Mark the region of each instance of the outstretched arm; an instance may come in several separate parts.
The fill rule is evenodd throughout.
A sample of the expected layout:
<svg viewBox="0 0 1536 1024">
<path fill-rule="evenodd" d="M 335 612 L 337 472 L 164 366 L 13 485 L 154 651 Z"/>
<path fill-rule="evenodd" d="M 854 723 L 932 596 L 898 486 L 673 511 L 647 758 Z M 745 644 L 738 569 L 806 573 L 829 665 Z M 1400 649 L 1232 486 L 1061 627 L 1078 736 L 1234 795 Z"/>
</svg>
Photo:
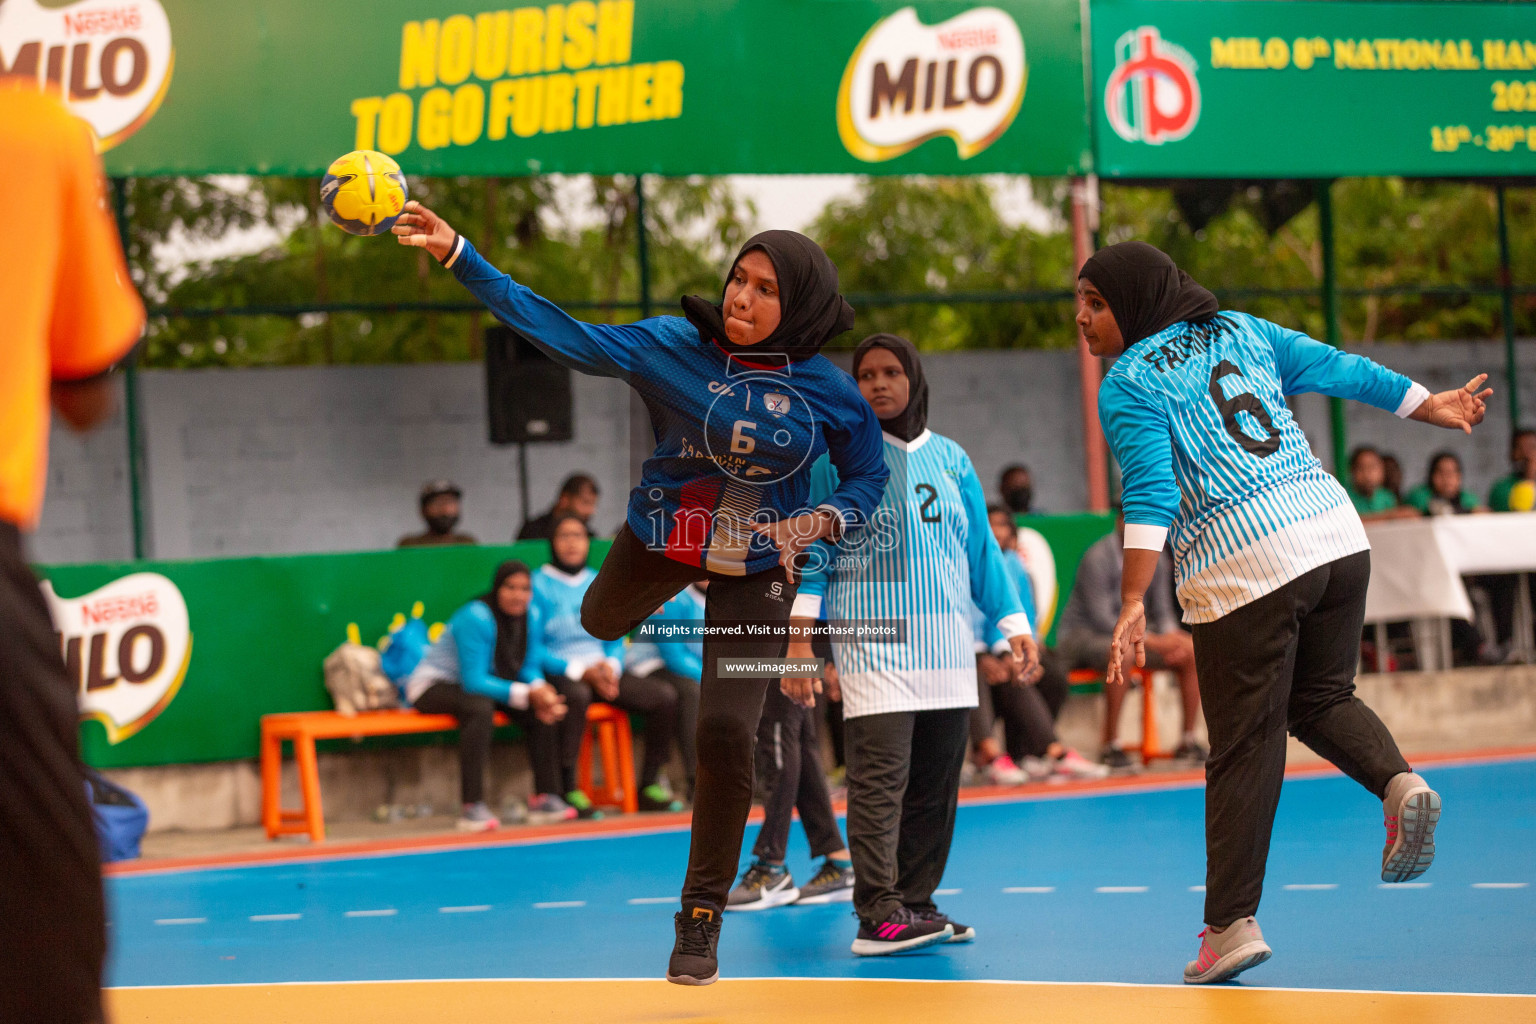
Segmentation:
<svg viewBox="0 0 1536 1024">
<path fill-rule="evenodd" d="M 1468 434 L 1472 434 L 1472 427 L 1482 422 L 1486 413 L 1486 400 L 1494 394 L 1492 388 L 1481 388 L 1487 379 L 1487 374 L 1478 374 L 1463 387 L 1430 395 L 1409 414 L 1409 418 L 1448 429 L 1458 429 Z"/>
<path fill-rule="evenodd" d="M 423 248 L 447 268 L 503 323 L 524 335 L 557 362 L 582 373 L 628 379 L 634 350 L 656 341 L 651 332 L 637 324 L 617 326 L 585 323 L 575 320 L 558 307 L 493 267 L 447 222 L 419 202 L 410 201 L 392 229 L 401 245 Z"/>
</svg>

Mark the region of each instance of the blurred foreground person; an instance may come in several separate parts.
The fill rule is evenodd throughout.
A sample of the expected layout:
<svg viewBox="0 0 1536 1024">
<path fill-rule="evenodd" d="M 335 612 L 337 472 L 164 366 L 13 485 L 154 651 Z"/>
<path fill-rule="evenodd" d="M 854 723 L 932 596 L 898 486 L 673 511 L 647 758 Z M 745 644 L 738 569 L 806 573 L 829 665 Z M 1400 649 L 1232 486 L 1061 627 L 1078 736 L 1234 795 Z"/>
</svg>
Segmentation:
<svg viewBox="0 0 1536 1024">
<path fill-rule="evenodd" d="M 23 557 L 21 534 L 35 527 L 43 501 L 50 402 L 73 428 L 88 429 L 109 414 L 113 402 L 106 372 L 129 352 L 143 330 L 144 309 L 131 284 L 116 230 L 106 205 L 103 179 L 89 128 L 25 79 L 0 77 L 0 194 L 24 217 L 25 227 L 0 236 L 0 880 L 0 1020 L 10 1024 L 91 1024 L 102 1019 L 100 984 L 106 941 L 98 846 L 78 751 L 78 707 L 43 596 Z"/>
</svg>

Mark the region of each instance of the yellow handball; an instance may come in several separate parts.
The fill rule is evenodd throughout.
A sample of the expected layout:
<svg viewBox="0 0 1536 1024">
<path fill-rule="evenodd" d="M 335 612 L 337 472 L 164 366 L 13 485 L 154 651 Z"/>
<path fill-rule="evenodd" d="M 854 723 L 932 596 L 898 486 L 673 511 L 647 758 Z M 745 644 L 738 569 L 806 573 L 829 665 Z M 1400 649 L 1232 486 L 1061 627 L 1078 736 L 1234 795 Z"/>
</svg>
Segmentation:
<svg viewBox="0 0 1536 1024">
<path fill-rule="evenodd" d="M 1527 512 L 1536 510 L 1536 485 L 1531 481 L 1520 481 L 1511 488 L 1509 499 L 1510 510 Z"/>
<path fill-rule="evenodd" d="M 376 151 L 358 150 L 340 157 L 330 165 L 322 181 L 320 196 L 322 204 L 332 221 L 343 230 L 355 235 L 375 235 L 388 232 L 403 210 L 408 197 L 407 185 L 400 167 L 392 158 Z"/>
</svg>

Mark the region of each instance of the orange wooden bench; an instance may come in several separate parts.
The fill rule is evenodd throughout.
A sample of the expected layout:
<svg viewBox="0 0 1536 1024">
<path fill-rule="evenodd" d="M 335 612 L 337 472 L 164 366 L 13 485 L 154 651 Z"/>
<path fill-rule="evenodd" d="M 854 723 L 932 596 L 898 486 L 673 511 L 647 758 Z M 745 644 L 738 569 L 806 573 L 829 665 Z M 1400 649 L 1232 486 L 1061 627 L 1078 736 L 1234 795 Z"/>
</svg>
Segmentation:
<svg viewBox="0 0 1536 1024">
<path fill-rule="evenodd" d="M 290 834 L 306 834 L 316 843 L 326 838 L 315 744 L 317 740 L 432 733 L 457 730 L 459 724 L 454 716 L 425 714 L 410 710 L 363 712 L 350 718 L 333 711 L 279 713 L 262 716 L 261 730 L 262 819 L 268 839 Z M 582 787 L 593 802 L 619 806 L 630 812 L 637 808 L 630 725 L 626 714 L 603 703 L 589 706 L 587 735 L 584 740 L 578 769 Z M 298 776 L 301 805 L 296 809 L 281 806 L 281 779 L 283 742 L 292 743 Z M 602 759 L 603 788 L 598 792 L 591 789 L 594 730 L 599 734 L 596 749 Z M 508 719 L 498 712 L 496 725 L 508 725 Z"/>
<path fill-rule="evenodd" d="M 1155 693 L 1152 683 L 1153 671 L 1132 667 L 1128 674 L 1128 684 L 1140 687 L 1142 693 L 1143 739 L 1139 745 L 1123 745 L 1123 749 L 1140 754 L 1143 764 L 1157 758 L 1171 758 L 1173 753 L 1162 751 L 1158 734 Z M 1104 681 L 1104 673 L 1089 669 L 1071 671 L 1068 676 L 1069 685 L 1074 693 L 1100 692 Z"/>
</svg>

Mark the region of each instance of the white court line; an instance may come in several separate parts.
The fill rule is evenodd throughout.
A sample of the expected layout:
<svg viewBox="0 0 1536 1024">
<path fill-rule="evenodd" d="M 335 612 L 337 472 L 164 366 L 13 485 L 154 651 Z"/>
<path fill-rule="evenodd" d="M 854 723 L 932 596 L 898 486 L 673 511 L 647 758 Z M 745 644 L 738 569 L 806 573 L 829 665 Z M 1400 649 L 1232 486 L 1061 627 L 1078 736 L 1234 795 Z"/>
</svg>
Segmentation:
<svg viewBox="0 0 1536 1024">
<path fill-rule="evenodd" d="M 1055 892 L 1055 886 L 1024 886 L 1020 887 L 1006 887 L 1002 890 L 1004 893 L 1027 894 L 1042 894 Z"/>
<path fill-rule="evenodd" d="M 193 918 L 175 918 L 157 919 L 153 922 L 157 925 L 189 925 L 207 923 L 207 917 L 195 917 Z"/>
<path fill-rule="evenodd" d="M 485 912 L 491 910 L 491 905 L 468 905 L 466 906 L 446 906 L 438 908 L 438 912 L 443 914 L 466 913 Z"/>
<path fill-rule="evenodd" d="M 1527 882 L 1482 882 L 1478 883 L 1473 883 L 1472 887 L 1478 889 L 1516 889 L 1525 888 L 1530 884 Z"/>
<path fill-rule="evenodd" d="M 253 922 L 262 922 L 281 921 L 298 920 L 302 918 L 302 914 L 298 913 L 284 913 L 282 914 L 270 914 L 250 915 L 249 920 Z"/>
<path fill-rule="evenodd" d="M 1149 886 L 1102 886 L 1096 887 L 1095 892 L 1099 893 L 1114 894 L 1139 893 L 1144 893 L 1149 890 Z"/>
<path fill-rule="evenodd" d="M 961 894 L 963 890 L 959 888 L 953 888 L 949 889 L 937 889 L 934 891 L 934 895 L 948 896 Z"/>
<path fill-rule="evenodd" d="M 1384 890 L 1411 889 L 1425 889 L 1430 887 L 1432 883 L 1428 882 L 1403 882 L 1401 883 L 1379 883 L 1377 887 Z"/>
<path fill-rule="evenodd" d="M 532 905 L 536 909 L 547 909 L 570 908 L 584 907 L 587 901 L 581 900 L 574 901 L 557 901 L 537 902 Z"/>
<path fill-rule="evenodd" d="M 1206 892 L 1206 886 L 1202 885 L 1193 885 L 1188 887 L 1188 891 L 1194 893 L 1202 893 Z"/>
<path fill-rule="evenodd" d="M 645 897 L 631 898 L 626 901 L 630 905 L 655 905 L 679 902 L 680 897 L 674 896 L 668 896 L 666 897 Z"/>
<path fill-rule="evenodd" d="M 373 917 L 383 917 L 394 916 L 398 914 L 398 910 L 394 908 L 385 908 L 383 909 L 353 910 L 346 911 L 344 916 L 350 918 Z"/>
<path fill-rule="evenodd" d="M 1338 883 L 1309 883 L 1307 884 L 1286 884 L 1282 886 L 1283 890 L 1292 891 L 1317 891 L 1334 890 L 1338 888 Z"/>
</svg>

